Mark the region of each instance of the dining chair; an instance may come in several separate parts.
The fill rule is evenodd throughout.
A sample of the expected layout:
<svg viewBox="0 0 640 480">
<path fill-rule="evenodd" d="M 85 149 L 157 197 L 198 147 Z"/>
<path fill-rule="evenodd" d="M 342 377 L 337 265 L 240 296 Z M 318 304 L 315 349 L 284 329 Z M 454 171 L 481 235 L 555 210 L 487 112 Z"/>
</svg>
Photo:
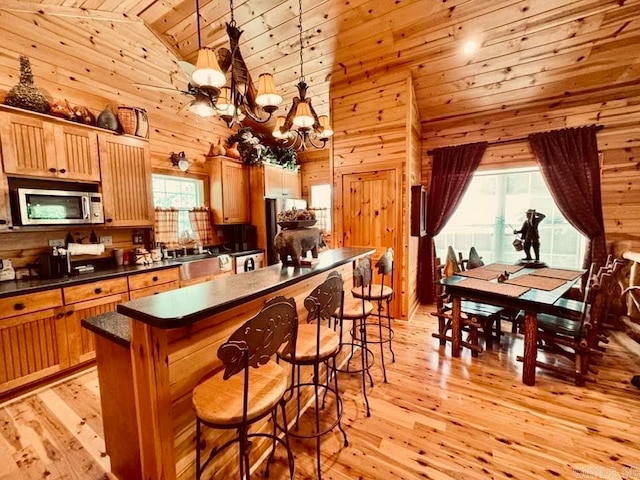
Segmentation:
<svg viewBox="0 0 640 480">
<path fill-rule="evenodd" d="M 598 372 L 591 366 L 594 358 L 602 355 L 602 349 L 598 347 L 602 339 L 602 323 L 605 318 L 611 298 L 611 292 L 610 288 L 614 272 L 613 268 L 601 269 L 596 275 L 592 264 L 589 273 L 589 279 L 586 286 L 580 312 L 576 315 L 575 310 L 565 309 L 558 310 L 558 315 L 542 314 L 537 314 L 539 349 L 549 356 L 555 355 L 567 359 L 572 363 L 571 367 L 563 366 L 556 361 L 536 361 L 536 367 L 552 371 L 561 375 L 574 378 L 576 385 L 584 386 L 586 381 L 596 381 L 590 374 Z M 517 356 L 518 361 L 522 361 L 522 356 Z"/>
<path fill-rule="evenodd" d="M 289 383 L 293 380 L 293 368 L 290 379 L 284 368 L 271 359 L 278 352 L 294 352 L 296 348 L 298 318 L 294 299 L 278 296 L 266 302 L 260 311 L 236 330 L 218 349 L 217 356 L 224 367 L 222 371 L 200 382 L 193 390 L 192 402 L 196 415 L 196 479 L 216 477 L 215 472 L 211 463 L 216 456 L 236 442 L 239 447 L 239 478 L 248 480 L 250 476 L 250 454 L 253 438 L 266 438 L 272 441 L 272 448 L 266 464 L 266 477 L 275 452 L 276 443 L 283 445 L 287 452 L 290 479 L 294 478 L 295 465 L 286 428 L 282 439 L 276 433 L 277 409 L 280 405 L 284 425 L 287 421 L 284 397 Z M 235 430 L 237 435 L 220 446 L 214 444 L 204 463 L 201 456 L 208 443 L 203 434 L 203 426 L 214 429 Z M 270 414 L 273 425 L 272 432 L 260 431 L 249 433 L 249 427 Z"/>
</svg>

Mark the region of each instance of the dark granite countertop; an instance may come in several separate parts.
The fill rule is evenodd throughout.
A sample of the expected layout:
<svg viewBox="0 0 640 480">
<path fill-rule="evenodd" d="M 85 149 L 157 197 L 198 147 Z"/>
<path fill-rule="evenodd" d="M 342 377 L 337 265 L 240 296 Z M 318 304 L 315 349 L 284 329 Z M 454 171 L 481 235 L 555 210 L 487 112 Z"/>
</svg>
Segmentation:
<svg viewBox="0 0 640 480">
<path fill-rule="evenodd" d="M 310 267 L 284 267 L 278 264 L 233 276 L 224 277 L 217 280 L 170 291 L 118 305 L 118 312 L 158 328 L 175 328 L 187 325 L 261 296 L 281 289 L 309 277 L 347 263 L 359 257 L 374 253 L 373 248 L 340 248 L 320 253 L 317 263 Z"/>
<path fill-rule="evenodd" d="M 81 325 L 97 334 L 107 338 L 118 344 L 128 348 L 130 344 L 130 318 L 124 315 L 114 311 L 87 318 L 81 321 Z"/>
<path fill-rule="evenodd" d="M 233 257 L 262 252 L 262 250 L 248 250 L 250 251 L 208 254 L 191 255 L 164 260 L 160 262 L 155 262 L 149 265 L 134 265 L 122 266 L 58 278 L 44 279 L 31 279 L 4 281 L 0 283 L 0 298 L 17 294 L 32 293 L 53 288 L 64 287 L 105 279 L 134 274 L 161 269 L 176 267 L 183 263 L 199 259 L 210 257 L 217 257 L 223 254 L 227 254 Z"/>
</svg>

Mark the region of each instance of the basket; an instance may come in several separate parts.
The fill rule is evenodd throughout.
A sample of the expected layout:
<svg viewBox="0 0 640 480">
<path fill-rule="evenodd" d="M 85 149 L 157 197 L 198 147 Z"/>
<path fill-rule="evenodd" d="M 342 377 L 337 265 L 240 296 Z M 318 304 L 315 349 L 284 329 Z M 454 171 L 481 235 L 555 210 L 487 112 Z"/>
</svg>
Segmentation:
<svg viewBox="0 0 640 480">
<path fill-rule="evenodd" d="M 147 113 L 143 108 L 124 106 L 118 106 L 118 119 L 125 134 L 137 136 L 144 138 L 148 138 L 149 130 Z"/>
<path fill-rule="evenodd" d="M 317 221 L 315 218 L 311 220 L 303 220 L 285 221 L 281 221 L 277 222 L 280 227 L 284 229 L 296 229 L 309 227 L 315 225 Z"/>
<path fill-rule="evenodd" d="M 522 240 L 518 238 L 516 238 L 512 243 L 513 246 L 516 251 L 521 251 L 524 249 Z"/>
</svg>

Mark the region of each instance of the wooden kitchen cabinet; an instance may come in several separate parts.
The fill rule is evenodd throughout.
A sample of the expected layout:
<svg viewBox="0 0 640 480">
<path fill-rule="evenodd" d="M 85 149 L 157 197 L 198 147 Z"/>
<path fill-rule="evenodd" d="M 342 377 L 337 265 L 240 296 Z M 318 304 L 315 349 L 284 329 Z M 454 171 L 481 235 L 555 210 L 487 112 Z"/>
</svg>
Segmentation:
<svg viewBox="0 0 640 480">
<path fill-rule="evenodd" d="M 4 170 L 6 174 L 54 179 L 95 182 L 99 182 L 101 178 L 96 130 L 86 127 L 76 126 L 27 114 L 0 112 L 0 133 L 2 145 Z"/>
<path fill-rule="evenodd" d="M 9 202 L 9 192 L 7 178 L 3 172 L 2 163 L 0 160 L 0 231 L 8 229 L 11 225 L 11 220 Z"/>
<path fill-rule="evenodd" d="M 264 197 L 278 197 L 301 198 L 301 189 L 300 176 L 298 172 L 289 170 L 276 165 L 264 164 L 262 167 L 264 171 Z"/>
<path fill-rule="evenodd" d="M 0 299 L 0 395 L 11 390 L 54 374 L 68 367 L 69 363 L 65 315 L 60 288 L 47 291 L 13 296 Z"/>
<path fill-rule="evenodd" d="M 154 213 L 151 182 L 151 165 L 149 145 L 146 140 L 124 136 L 116 136 L 105 134 L 98 134 L 99 140 L 100 159 L 102 171 L 102 189 L 105 220 L 105 227 L 151 227 L 154 223 Z"/>
<path fill-rule="evenodd" d="M 241 162 L 227 157 L 220 156 L 208 157 L 210 164 L 210 190 L 211 204 L 214 224 L 230 224 L 249 223 L 251 219 L 249 207 L 249 181 L 247 169 Z"/>
</svg>

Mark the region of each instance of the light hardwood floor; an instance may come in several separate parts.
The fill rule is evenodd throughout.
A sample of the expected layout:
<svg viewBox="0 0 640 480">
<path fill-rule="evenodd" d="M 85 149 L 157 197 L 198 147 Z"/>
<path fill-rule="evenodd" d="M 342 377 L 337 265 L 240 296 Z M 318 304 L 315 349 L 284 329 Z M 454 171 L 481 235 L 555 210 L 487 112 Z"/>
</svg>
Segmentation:
<svg viewBox="0 0 640 480">
<path fill-rule="evenodd" d="M 382 383 L 380 368 L 373 369 L 375 385 L 369 392 L 372 416 L 365 418 L 358 377 L 340 376 L 345 403 L 344 423 L 351 445 L 342 449 L 340 433 L 328 434 L 322 442 L 323 479 L 327 480 L 362 479 L 437 479 L 640 478 L 640 391 L 628 383 L 633 374 L 640 374 L 638 347 L 622 334 L 615 334 L 601 363 L 597 383 L 581 388 L 538 370 L 537 387 L 526 387 L 520 382 L 521 366 L 514 359 L 522 350 L 522 338 L 506 333 L 499 347 L 473 360 L 468 351 L 459 359 L 454 359 L 430 335 L 435 329 L 435 321 L 424 308 L 409 324 L 397 322 L 395 342 L 396 362 L 388 366 L 388 384 Z M 0 407 L 0 480 L 45 479 L 108 479 L 109 460 L 104 453 L 96 371 L 91 370 L 74 378 Z M 315 478 L 315 449 L 311 442 L 295 442 L 297 478 Z M 270 478 L 287 478 L 283 460 L 279 454 Z M 261 469 L 253 477 L 263 478 Z"/>
</svg>

